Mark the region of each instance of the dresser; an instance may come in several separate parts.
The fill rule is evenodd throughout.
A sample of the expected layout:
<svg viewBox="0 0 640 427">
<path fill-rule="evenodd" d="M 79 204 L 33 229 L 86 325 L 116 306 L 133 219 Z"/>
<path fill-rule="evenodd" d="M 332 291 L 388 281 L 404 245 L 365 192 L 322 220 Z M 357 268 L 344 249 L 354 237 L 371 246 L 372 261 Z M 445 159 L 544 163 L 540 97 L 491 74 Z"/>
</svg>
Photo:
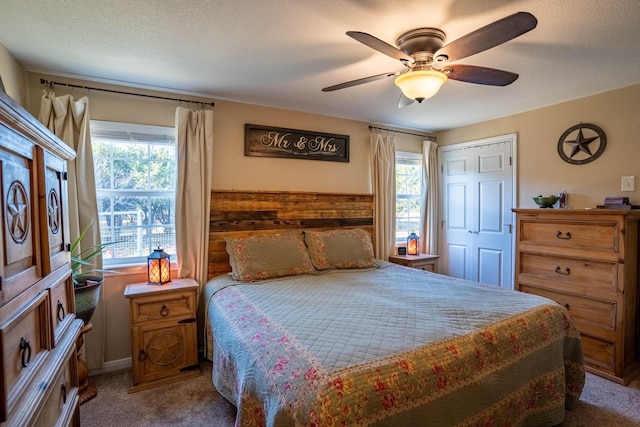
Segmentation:
<svg viewBox="0 0 640 427">
<path fill-rule="evenodd" d="M 638 239 L 640 212 L 633 210 L 603 209 L 514 209 L 516 216 L 516 235 L 517 241 L 515 269 L 517 290 L 550 298 L 565 306 L 575 321 L 581 335 L 587 371 L 626 385 L 640 373 L 640 318 L 638 308 L 639 293 L 638 288 Z"/>
<path fill-rule="evenodd" d="M 75 317 L 75 306 L 70 264 L 67 206 L 67 183 L 66 162 L 76 154 L 12 99 L 0 92 L 0 209 L 2 216 L 0 227 L 0 363 L 3 367 L 0 382 L 0 426 L 53 425 L 64 426 L 79 425 L 76 341 L 83 322 Z"/>
<path fill-rule="evenodd" d="M 129 299 L 131 334 L 132 362 L 132 385 L 130 393 L 169 383 L 202 374 L 198 364 L 197 339 L 197 325 L 196 321 L 197 311 L 197 294 L 199 287 L 196 280 L 185 278 L 174 280 L 163 285 L 151 285 L 147 283 L 128 284 L 123 295 Z"/>
</svg>

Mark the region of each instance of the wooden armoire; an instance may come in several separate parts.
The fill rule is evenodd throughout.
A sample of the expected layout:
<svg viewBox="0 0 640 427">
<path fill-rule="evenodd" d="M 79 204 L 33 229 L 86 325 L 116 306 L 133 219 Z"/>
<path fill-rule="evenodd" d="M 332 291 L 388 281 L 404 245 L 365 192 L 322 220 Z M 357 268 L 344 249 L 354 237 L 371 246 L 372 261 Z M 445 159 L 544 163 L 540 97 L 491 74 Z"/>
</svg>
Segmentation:
<svg viewBox="0 0 640 427">
<path fill-rule="evenodd" d="M 0 382 L 0 426 L 79 426 L 78 384 L 76 342 L 83 322 L 75 317 L 74 295 L 70 264 L 67 204 L 67 160 L 74 158 L 75 153 L 11 98 L 0 92 L 0 357 L 2 375 Z"/>
</svg>

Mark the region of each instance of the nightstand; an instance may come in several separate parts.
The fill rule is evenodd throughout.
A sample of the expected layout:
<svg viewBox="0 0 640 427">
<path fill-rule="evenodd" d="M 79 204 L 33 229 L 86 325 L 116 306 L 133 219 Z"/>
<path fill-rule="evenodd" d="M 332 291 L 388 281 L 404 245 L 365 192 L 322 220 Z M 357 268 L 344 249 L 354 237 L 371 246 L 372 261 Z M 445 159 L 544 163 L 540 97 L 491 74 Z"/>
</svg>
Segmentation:
<svg viewBox="0 0 640 427">
<path fill-rule="evenodd" d="M 176 279 L 162 286 L 139 283 L 127 285 L 124 295 L 130 301 L 130 316 L 132 363 L 132 386 L 129 392 L 133 392 L 180 380 L 185 378 L 202 375 L 198 364 L 196 314 L 197 292 L 199 287 L 196 281 L 191 279 Z"/>
<path fill-rule="evenodd" d="M 439 255 L 420 254 L 418 255 L 400 255 L 390 256 L 389 259 L 390 262 L 410 267 L 437 273 L 437 262 L 439 258 Z"/>
</svg>

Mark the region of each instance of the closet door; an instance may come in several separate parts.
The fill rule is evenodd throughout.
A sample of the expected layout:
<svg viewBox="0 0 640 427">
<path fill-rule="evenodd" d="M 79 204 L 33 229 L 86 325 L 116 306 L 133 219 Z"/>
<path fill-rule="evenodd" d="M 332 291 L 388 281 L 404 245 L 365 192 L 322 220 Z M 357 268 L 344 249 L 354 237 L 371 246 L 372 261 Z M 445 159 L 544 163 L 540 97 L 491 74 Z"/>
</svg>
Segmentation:
<svg viewBox="0 0 640 427">
<path fill-rule="evenodd" d="M 512 145 L 511 136 L 479 141 L 475 144 L 465 144 L 461 147 L 450 146 L 443 148 L 440 154 L 442 178 L 442 205 L 441 262 L 440 266 L 443 273 L 451 276 L 511 289 L 513 288 L 513 257 L 512 214 L 514 186 L 513 182 Z"/>
</svg>

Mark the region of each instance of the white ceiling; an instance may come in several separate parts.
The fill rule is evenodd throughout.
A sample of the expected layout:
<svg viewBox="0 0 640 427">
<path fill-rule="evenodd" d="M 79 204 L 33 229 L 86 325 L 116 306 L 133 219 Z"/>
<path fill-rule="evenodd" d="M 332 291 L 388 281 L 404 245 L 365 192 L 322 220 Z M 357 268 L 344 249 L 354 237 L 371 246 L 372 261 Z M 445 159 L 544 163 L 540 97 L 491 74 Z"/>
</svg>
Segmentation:
<svg viewBox="0 0 640 427">
<path fill-rule="evenodd" d="M 51 0 L 0 0 L 0 41 L 28 71 L 173 92 L 309 112 L 410 129 L 436 131 L 479 122 L 640 83 L 640 0 L 329 0 L 315 1 L 293 0 L 113 0 L 91 1 Z M 445 31 L 448 43 L 478 28 L 518 11 L 531 12 L 539 21 L 536 29 L 504 44 L 459 62 L 516 72 L 521 76 L 514 84 L 504 87 L 483 86 L 449 80 L 434 98 L 398 110 L 399 90 L 390 78 L 334 92 L 320 92 L 323 87 L 376 74 L 404 69 L 400 63 L 345 36 L 347 30 L 366 32 L 393 45 L 400 34 L 417 27 L 436 27 Z"/>
</svg>

